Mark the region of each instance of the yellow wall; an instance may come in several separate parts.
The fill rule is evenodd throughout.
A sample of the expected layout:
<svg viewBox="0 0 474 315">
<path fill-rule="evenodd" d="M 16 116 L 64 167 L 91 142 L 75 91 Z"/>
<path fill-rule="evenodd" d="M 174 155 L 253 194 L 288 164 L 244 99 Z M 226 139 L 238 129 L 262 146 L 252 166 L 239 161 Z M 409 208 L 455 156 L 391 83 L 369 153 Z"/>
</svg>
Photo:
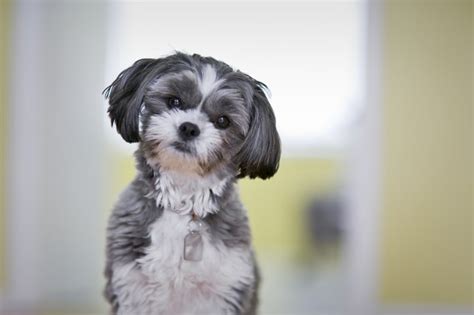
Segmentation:
<svg viewBox="0 0 474 315">
<path fill-rule="evenodd" d="M 340 165 L 336 159 L 309 158 L 305 159 L 282 159 L 279 171 L 274 177 L 268 180 L 254 180 L 244 179 L 239 182 L 239 187 L 243 203 L 248 210 L 254 243 L 257 253 L 266 253 L 277 254 L 289 259 L 303 259 L 308 258 L 309 237 L 305 228 L 305 215 L 304 211 L 308 205 L 308 201 L 317 193 L 322 193 L 330 191 L 338 185 Z M 116 152 L 110 155 L 110 173 L 115 177 L 111 179 L 111 187 L 108 202 L 110 206 L 117 197 L 119 193 L 132 179 L 135 175 L 134 161 L 132 157 L 123 153 Z"/>
<path fill-rule="evenodd" d="M 4 233 L 5 203 L 5 161 L 6 139 L 6 129 L 7 97 L 6 93 L 7 89 L 7 54 L 9 11 L 9 1 L 5 0 L 0 2 L 0 290 L 2 289 L 5 279 L 5 237 Z"/>
<path fill-rule="evenodd" d="M 473 238 L 472 159 L 473 139 L 472 116 L 472 1 L 418 1 L 387 1 L 384 8 L 383 81 L 384 159 L 382 235 L 381 250 L 381 294 L 384 302 L 409 304 L 413 303 L 472 304 L 473 258 Z"/>
<path fill-rule="evenodd" d="M 308 202 L 317 194 L 328 192 L 337 187 L 339 178 L 340 166 L 335 159 L 310 158 L 306 159 L 282 159 L 280 169 L 274 177 L 266 181 L 245 179 L 239 183 L 242 200 L 249 213 L 250 223 L 252 229 L 253 241 L 257 252 L 266 252 L 276 253 L 291 258 L 303 258 L 311 252 L 308 250 L 309 240 L 305 218 L 305 211 L 308 206 Z"/>
<path fill-rule="evenodd" d="M 309 240 L 308 231 L 305 219 L 305 212 L 309 203 L 316 194 L 328 192 L 337 187 L 339 176 L 339 165 L 335 159 L 282 159 L 280 168 L 274 177 L 266 181 L 245 179 L 239 183 L 242 200 L 249 213 L 250 223 L 252 230 L 253 240 L 257 253 L 275 252 L 288 257 L 304 258 L 308 252 Z"/>
</svg>

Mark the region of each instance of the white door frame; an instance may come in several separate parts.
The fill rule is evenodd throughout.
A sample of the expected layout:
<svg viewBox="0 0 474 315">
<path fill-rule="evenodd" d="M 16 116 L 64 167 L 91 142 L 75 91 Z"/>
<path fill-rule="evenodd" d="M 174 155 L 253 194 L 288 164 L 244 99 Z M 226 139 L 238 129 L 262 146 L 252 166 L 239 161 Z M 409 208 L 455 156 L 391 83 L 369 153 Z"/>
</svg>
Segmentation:
<svg viewBox="0 0 474 315">
<path fill-rule="evenodd" d="M 379 229 L 379 214 L 381 207 L 381 141 L 382 127 L 381 114 L 382 106 L 381 101 L 382 37 L 382 1 L 376 0 L 366 0 L 365 59 L 365 102 L 356 139 L 353 144 L 348 163 L 347 222 L 346 264 L 348 277 L 348 289 L 347 314 L 366 315 L 376 314 L 378 306 L 378 291 L 379 253 L 378 249 L 380 236 Z"/>
</svg>

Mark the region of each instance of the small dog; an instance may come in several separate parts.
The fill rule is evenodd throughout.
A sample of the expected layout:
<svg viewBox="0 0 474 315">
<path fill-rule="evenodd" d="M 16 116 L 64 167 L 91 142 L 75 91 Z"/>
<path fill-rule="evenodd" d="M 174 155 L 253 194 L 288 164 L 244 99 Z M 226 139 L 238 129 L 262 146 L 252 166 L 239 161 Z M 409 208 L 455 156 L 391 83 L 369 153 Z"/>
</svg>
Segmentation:
<svg viewBox="0 0 474 315">
<path fill-rule="evenodd" d="M 237 179 L 245 177 L 266 179 L 274 175 L 278 169 L 280 156 L 280 140 L 276 129 L 274 113 L 265 94 L 266 86 L 262 83 L 220 61 L 195 54 L 190 55 L 179 52 L 165 58 L 137 60 L 130 68 L 123 71 L 104 93 L 110 104 L 108 112 L 112 122 L 125 141 L 139 143 L 136 153 L 137 176 L 121 195 L 110 217 L 107 231 L 106 278 L 105 296 L 112 308 L 112 314 L 129 315 L 162 314 L 256 314 L 259 274 L 252 246 L 247 214 L 239 199 L 236 183 Z"/>
</svg>

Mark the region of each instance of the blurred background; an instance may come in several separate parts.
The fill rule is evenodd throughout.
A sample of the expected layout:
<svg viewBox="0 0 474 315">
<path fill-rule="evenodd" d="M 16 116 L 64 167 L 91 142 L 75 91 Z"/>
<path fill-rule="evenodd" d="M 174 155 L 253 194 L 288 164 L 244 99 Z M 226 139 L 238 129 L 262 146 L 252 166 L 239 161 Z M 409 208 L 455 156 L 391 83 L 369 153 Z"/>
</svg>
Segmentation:
<svg viewBox="0 0 474 315">
<path fill-rule="evenodd" d="M 108 309 L 102 297 L 106 221 L 117 195 L 135 175 L 132 153 L 137 146 L 124 143 L 110 126 L 102 91 L 123 70 L 139 58 L 164 56 L 176 50 L 213 56 L 268 84 L 284 149 L 280 170 L 272 180 L 244 180 L 239 183 L 242 198 L 249 212 L 256 250 L 263 274 L 260 314 L 473 314 L 473 80 L 473 4 L 470 0 L 307 1 L 115 1 L 1 0 L 0 11 L 0 314 L 42 315 L 106 314 Z"/>
</svg>

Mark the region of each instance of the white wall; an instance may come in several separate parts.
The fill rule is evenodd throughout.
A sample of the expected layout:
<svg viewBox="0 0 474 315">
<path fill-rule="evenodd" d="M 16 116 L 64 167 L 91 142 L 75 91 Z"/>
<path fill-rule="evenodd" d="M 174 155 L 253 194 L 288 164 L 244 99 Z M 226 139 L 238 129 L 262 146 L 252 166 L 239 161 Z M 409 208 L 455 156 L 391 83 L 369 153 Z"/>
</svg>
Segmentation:
<svg viewBox="0 0 474 315">
<path fill-rule="evenodd" d="M 215 57 L 267 84 L 272 92 L 271 102 L 276 114 L 278 127 L 283 143 L 283 154 L 304 156 L 337 151 L 344 149 L 348 126 L 358 113 L 363 98 L 364 8 L 363 1 L 259 1 L 156 1 L 120 2 L 109 6 L 110 15 L 107 77 L 110 82 L 121 70 L 131 65 L 135 60 L 145 57 L 156 58 L 171 53 L 175 50 Z M 111 137 L 119 138 L 111 132 Z"/>
<path fill-rule="evenodd" d="M 103 176 L 102 172 L 104 135 L 102 121 L 103 103 L 101 93 L 103 86 L 105 50 L 105 5 L 99 1 L 75 2 L 45 1 L 16 1 L 14 5 L 10 73 L 11 79 L 9 109 L 9 126 L 7 216 L 7 270 L 6 301 L 10 308 L 37 309 L 41 307 L 58 308 L 81 306 L 94 306 L 101 300 L 100 291 L 103 244 L 101 237 L 103 233 Z"/>
</svg>

